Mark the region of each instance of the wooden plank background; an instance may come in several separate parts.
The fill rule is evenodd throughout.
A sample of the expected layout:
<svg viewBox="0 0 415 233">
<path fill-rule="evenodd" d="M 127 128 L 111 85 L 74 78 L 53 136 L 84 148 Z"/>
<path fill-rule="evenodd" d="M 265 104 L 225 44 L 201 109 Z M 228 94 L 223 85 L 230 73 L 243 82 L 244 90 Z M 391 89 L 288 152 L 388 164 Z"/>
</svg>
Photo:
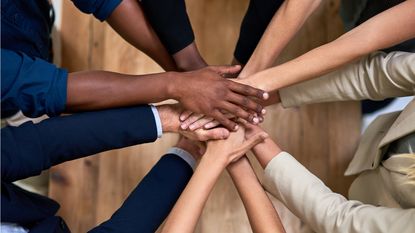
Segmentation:
<svg viewBox="0 0 415 233">
<path fill-rule="evenodd" d="M 51 169 L 50 188 L 49 195 L 61 204 L 60 214 L 66 221 L 73 232 L 85 232 L 110 217 L 136 185 L 168 148 L 176 143 L 177 135 L 164 135 L 157 142 L 108 152 L 60 165 Z M 359 136 L 360 120 L 360 111 L 357 103 L 344 102 L 341 103 L 320 104 L 284 110 L 278 105 L 270 106 L 263 126 L 274 139 L 335 191 L 345 194 L 352 179 L 343 177 L 343 173 L 351 158 Z M 122 40 L 107 24 L 98 22 L 93 17 L 81 14 L 69 1 L 64 1 L 61 36 L 62 42 L 62 66 L 74 71 L 100 69 L 133 74 L 160 72 L 160 67 L 143 54 Z M 187 7 L 195 33 L 198 46 L 205 59 L 211 64 L 228 64 L 231 60 L 241 21 L 248 4 L 248 0 L 187 0 Z M 207 204 L 197 229 L 198 233 L 236 232 L 240 233 L 251 232 L 248 221 L 241 202 L 229 176 L 225 172 L 217 184 Z M 286 61 L 335 38 L 342 33 L 342 26 L 338 14 L 339 0 L 330 0 L 324 2 L 284 52 L 279 61 Z M 258 164 L 254 160 L 254 165 L 260 177 L 262 172 Z"/>
</svg>

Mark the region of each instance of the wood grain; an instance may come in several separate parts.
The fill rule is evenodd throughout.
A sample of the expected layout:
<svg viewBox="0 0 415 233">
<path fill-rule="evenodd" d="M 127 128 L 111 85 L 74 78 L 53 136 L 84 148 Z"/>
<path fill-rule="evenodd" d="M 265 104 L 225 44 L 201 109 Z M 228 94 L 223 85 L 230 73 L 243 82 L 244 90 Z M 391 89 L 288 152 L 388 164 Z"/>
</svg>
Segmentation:
<svg viewBox="0 0 415 233">
<path fill-rule="evenodd" d="M 60 214 L 66 221 L 73 232 L 84 232 L 109 218 L 136 185 L 166 150 L 176 142 L 178 135 L 164 135 L 156 142 L 107 152 L 54 167 L 51 171 L 50 196 L 61 204 Z M 263 126 L 274 139 L 335 191 L 346 194 L 351 181 L 342 175 L 351 158 L 359 136 L 360 118 L 358 103 L 345 102 L 305 106 L 300 108 L 283 109 L 278 105 L 270 106 Z M 63 1 L 62 40 L 62 66 L 72 71 L 91 69 L 100 69 L 133 74 L 160 72 L 161 68 L 145 55 L 123 41 L 107 24 L 101 23 L 89 16 L 79 13 L 69 1 Z M 205 59 L 211 64 L 225 64 L 231 61 L 235 43 L 239 33 L 240 24 L 248 4 L 248 0 L 188 0 L 187 7 L 195 33 L 198 46 Z M 224 173 L 215 187 L 203 213 L 196 232 L 203 233 L 232 232 L 242 233 L 251 231 L 242 203 L 228 175 Z M 277 63 L 289 60 L 315 47 L 334 39 L 342 33 L 342 27 L 338 14 L 339 0 L 325 1 L 283 53 Z M 261 179 L 262 173 L 258 164 L 254 160 L 253 165 Z"/>
</svg>

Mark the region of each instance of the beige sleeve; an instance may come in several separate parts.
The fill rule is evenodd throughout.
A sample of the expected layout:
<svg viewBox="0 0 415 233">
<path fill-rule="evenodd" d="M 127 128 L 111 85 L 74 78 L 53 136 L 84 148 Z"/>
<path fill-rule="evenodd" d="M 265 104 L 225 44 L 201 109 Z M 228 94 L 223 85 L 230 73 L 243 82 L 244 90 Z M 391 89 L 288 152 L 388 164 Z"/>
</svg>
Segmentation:
<svg viewBox="0 0 415 233">
<path fill-rule="evenodd" d="M 280 94 L 281 102 L 284 107 L 291 107 L 306 104 L 336 101 L 357 100 L 365 99 L 380 100 L 390 97 L 397 97 L 414 95 L 415 91 L 415 53 L 399 52 L 386 53 L 380 52 L 375 52 L 357 61 L 316 79 L 311 80 L 281 89 Z"/>
<path fill-rule="evenodd" d="M 264 184 L 265 188 L 285 205 L 297 216 L 304 222 L 310 226 L 314 231 L 322 233 L 362 233 L 366 232 L 389 233 L 411 233 L 415 227 L 415 209 L 404 209 L 380 207 L 364 204 L 358 201 L 348 200 L 341 195 L 333 192 L 318 178 L 311 173 L 294 158 L 286 152 L 282 152 L 272 159 L 265 169 L 265 177 Z"/>
</svg>

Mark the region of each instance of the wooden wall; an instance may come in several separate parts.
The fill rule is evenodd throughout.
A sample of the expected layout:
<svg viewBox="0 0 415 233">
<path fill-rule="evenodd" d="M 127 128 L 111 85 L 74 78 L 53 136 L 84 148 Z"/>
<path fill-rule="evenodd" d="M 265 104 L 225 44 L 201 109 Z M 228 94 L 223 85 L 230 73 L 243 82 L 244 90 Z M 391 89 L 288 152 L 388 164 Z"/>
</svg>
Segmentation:
<svg viewBox="0 0 415 233">
<path fill-rule="evenodd" d="M 59 213 L 66 221 L 73 232 L 84 232 L 110 217 L 136 185 L 165 151 L 177 141 L 177 135 L 164 135 L 157 142 L 108 152 L 60 165 L 51 169 L 50 196 L 60 202 L 61 206 Z M 360 116 L 358 103 L 329 103 L 284 110 L 279 106 L 269 106 L 266 120 L 263 126 L 276 141 L 336 191 L 346 194 L 351 179 L 343 177 L 343 173 L 354 151 L 359 134 Z M 107 25 L 99 22 L 90 16 L 83 15 L 77 11 L 70 1 L 63 1 L 63 17 L 61 34 L 62 44 L 62 66 L 72 71 L 99 69 L 135 74 L 141 74 L 161 71 L 160 67 L 143 54 L 126 43 Z M 238 34 L 241 21 L 248 4 L 248 0 L 187 0 L 187 6 L 196 36 L 197 44 L 204 58 L 211 64 L 226 64 L 231 61 L 234 47 Z M 243 206 L 228 175 L 224 173 L 217 184 L 209 200 L 197 229 L 199 233 L 220 232 L 251 232 Z M 328 41 L 332 40 L 342 33 L 342 28 L 338 14 L 338 0 L 327 0 L 322 5 L 288 47 L 279 61 L 288 60 Z M 262 169 L 254 162 L 260 177 Z"/>
</svg>

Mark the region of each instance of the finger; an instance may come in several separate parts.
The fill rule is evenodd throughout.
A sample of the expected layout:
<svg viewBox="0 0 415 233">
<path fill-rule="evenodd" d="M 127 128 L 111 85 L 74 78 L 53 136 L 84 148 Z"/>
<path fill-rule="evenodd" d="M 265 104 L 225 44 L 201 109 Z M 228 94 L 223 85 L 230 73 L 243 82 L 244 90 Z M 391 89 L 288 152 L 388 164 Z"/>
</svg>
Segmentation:
<svg viewBox="0 0 415 233">
<path fill-rule="evenodd" d="M 228 80 L 228 84 L 230 89 L 235 92 L 241 94 L 245 96 L 250 96 L 265 100 L 269 98 L 269 94 L 266 92 L 262 90 L 243 84 Z"/>
<path fill-rule="evenodd" d="M 243 143 L 239 148 L 234 151 L 233 158 L 234 156 L 233 160 L 237 160 L 241 156 L 248 152 L 248 151 L 256 145 L 262 142 L 267 138 L 270 136 L 265 132 L 260 132 L 254 135 L 244 142 Z"/>
<path fill-rule="evenodd" d="M 211 122 L 210 122 L 205 125 L 204 124 L 204 129 L 210 129 L 215 127 L 221 124 L 216 120 L 215 120 Z"/>
<path fill-rule="evenodd" d="M 234 93 L 232 93 L 228 95 L 227 100 L 239 106 L 242 106 L 259 114 L 260 115 L 262 115 L 266 113 L 266 110 L 259 104 L 254 101 L 250 98 Z"/>
<path fill-rule="evenodd" d="M 200 141 L 217 140 L 225 139 L 229 137 L 230 131 L 225 128 L 224 128 L 220 127 L 222 128 L 217 128 L 208 130 L 200 129 L 196 130 L 196 134 L 200 134 L 199 139 Z"/>
<path fill-rule="evenodd" d="M 234 122 L 225 117 L 225 115 L 218 110 L 215 110 L 212 116 L 214 118 L 221 124 L 226 128 L 231 131 L 237 131 L 238 127 L 238 125 Z"/>
<path fill-rule="evenodd" d="M 219 125 L 221 125 L 219 124 L 221 123 L 216 120 L 212 120 L 214 121 L 210 122 L 203 126 L 204 129 L 208 129 L 213 128 Z M 229 119 L 234 118 L 235 118 L 235 115 L 229 113 L 225 111 L 221 111 L 225 116 L 225 117 Z"/>
<path fill-rule="evenodd" d="M 200 128 L 207 124 L 208 123 L 213 121 L 214 119 L 211 117 L 206 117 L 206 116 L 202 118 L 195 122 L 190 125 L 189 124 L 189 129 L 191 130 L 195 130 Z"/>
<path fill-rule="evenodd" d="M 183 122 L 181 124 L 181 128 L 184 130 L 188 129 L 190 125 L 202 118 L 205 116 L 202 114 L 193 114 Z"/>
<path fill-rule="evenodd" d="M 249 112 L 245 110 L 240 107 L 235 105 L 231 103 L 226 102 L 221 105 L 221 108 L 236 116 L 237 117 L 241 118 L 253 123 L 259 123 L 259 119 L 253 114 L 247 113 Z"/>
<path fill-rule="evenodd" d="M 188 110 L 186 110 L 182 112 L 179 118 L 181 120 L 179 121 L 184 121 L 189 118 L 192 114 L 192 112 Z"/>
<path fill-rule="evenodd" d="M 239 73 L 241 69 L 241 66 L 239 65 L 234 65 L 232 66 L 211 66 L 210 69 L 221 75 L 230 75 Z"/>
</svg>

